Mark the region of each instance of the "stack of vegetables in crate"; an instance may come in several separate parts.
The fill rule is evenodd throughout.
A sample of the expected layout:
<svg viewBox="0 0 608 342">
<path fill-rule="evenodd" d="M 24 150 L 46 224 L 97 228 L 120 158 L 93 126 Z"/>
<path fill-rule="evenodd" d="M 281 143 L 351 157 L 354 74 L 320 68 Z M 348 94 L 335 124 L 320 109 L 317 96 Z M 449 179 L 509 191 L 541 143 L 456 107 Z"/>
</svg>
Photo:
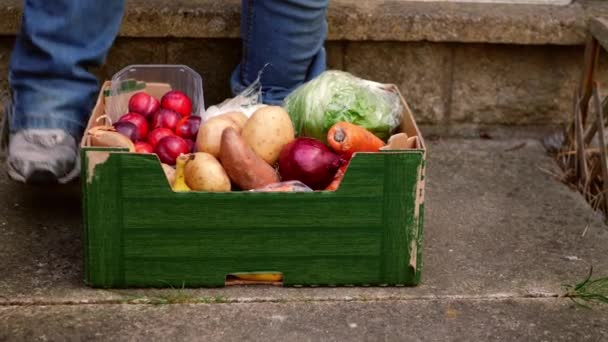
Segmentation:
<svg viewBox="0 0 608 342">
<path fill-rule="evenodd" d="M 354 153 L 363 152 L 377 152 L 384 149 L 417 147 L 417 136 L 408 137 L 403 133 L 393 134 L 401 122 L 402 105 L 399 95 L 380 84 L 360 79 L 342 71 L 327 71 L 297 89 L 286 98 L 284 106 L 261 106 L 249 116 L 243 111 L 231 111 L 220 113 L 205 119 L 192 113 L 192 100 L 180 90 L 171 90 L 158 99 L 144 91 L 136 92 L 129 98 L 128 111 L 115 122 L 91 128 L 88 133 L 91 146 L 127 148 L 131 152 L 157 154 L 173 191 L 203 191 L 207 192 L 248 191 L 294 191 L 337 190 Z"/>
<path fill-rule="evenodd" d="M 88 284 L 97 287 L 141 287 L 158 286 L 213 287 L 231 284 L 233 280 L 275 282 L 288 286 L 361 285 L 415 285 L 420 281 L 424 214 L 425 158 L 424 143 L 411 113 L 396 87 L 363 80 L 344 72 L 328 71 L 295 89 L 279 107 L 260 104 L 262 86 L 257 81 L 235 97 L 209 108 L 204 107 L 201 76 L 186 66 L 128 66 L 105 83 L 92 113 L 82 145 L 82 155 L 85 278 Z"/>
</svg>

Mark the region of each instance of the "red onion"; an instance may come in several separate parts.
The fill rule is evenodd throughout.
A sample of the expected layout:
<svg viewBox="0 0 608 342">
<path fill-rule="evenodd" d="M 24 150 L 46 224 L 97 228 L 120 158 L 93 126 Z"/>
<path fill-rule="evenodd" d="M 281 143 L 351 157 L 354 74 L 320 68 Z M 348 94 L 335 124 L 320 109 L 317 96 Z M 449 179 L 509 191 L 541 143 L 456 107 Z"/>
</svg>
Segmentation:
<svg viewBox="0 0 608 342">
<path fill-rule="evenodd" d="M 113 126 L 116 130 L 117 132 L 122 134 L 129 138 L 131 141 L 135 142 L 139 140 L 140 140 L 140 136 L 138 128 L 134 123 L 127 121 L 118 121 L 113 124 Z"/>
<path fill-rule="evenodd" d="M 188 139 L 184 139 L 187 144 L 189 147 L 190 153 L 194 153 L 196 152 L 196 148 L 194 140 Z"/>
<path fill-rule="evenodd" d="M 134 112 L 130 112 L 120 117 L 119 122 L 125 121 L 133 123 L 137 127 L 139 134 L 139 139 L 144 140 L 148 133 L 148 123 L 143 115 Z"/>
<path fill-rule="evenodd" d="M 202 118 L 199 116 L 194 115 L 190 115 L 182 118 L 177 124 L 175 128 L 175 134 L 185 139 L 189 139 L 196 140 L 199 128 L 201 124 Z"/>
<path fill-rule="evenodd" d="M 344 162 L 340 157 L 320 141 L 312 138 L 302 137 L 296 139 L 284 146 L 279 157 L 279 172 L 283 181 L 298 180 L 315 190 L 324 190 L 333 180 L 334 176 L 339 168 Z"/>
</svg>

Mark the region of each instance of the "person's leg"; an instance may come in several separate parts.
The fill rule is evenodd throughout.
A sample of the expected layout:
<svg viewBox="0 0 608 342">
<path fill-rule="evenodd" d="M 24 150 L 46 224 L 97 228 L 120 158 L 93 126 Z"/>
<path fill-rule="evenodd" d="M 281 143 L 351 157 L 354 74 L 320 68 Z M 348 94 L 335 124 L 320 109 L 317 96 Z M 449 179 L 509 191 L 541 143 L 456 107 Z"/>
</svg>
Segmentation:
<svg viewBox="0 0 608 342">
<path fill-rule="evenodd" d="M 11 56 L 9 68 L 9 80 L 12 96 L 12 106 L 9 110 L 10 116 L 9 173 L 14 179 L 25 181 L 38 171 L 55 178 L 66 177 L 76 166 L 77 147 L 74 143 L 80 139 L 93 104 L 98 85 L 97 78 L 87 70 L 90 66 L 101 65 L 117 34 L 122 20 L 124 5 L 122 0 L 87 1 L 77 0 L 25 0 L 21 29 Z"/>
<path fill-rule="evenodd" d="M 234 94 L 238 94 L 246 87 L 255 81 L 260 71 L 268 64 L 261 77 L 263 102 L 267 104 L 280 104 L 287 95 L 299 85 L 313 78 L 325 70 L 326 66 L 326 57 L 323 45 L 327 34 L 326 11 L 328 0 L 242 0 L 241 29 L 243 53 L 241 62 L 233 72 L 231 80 L 231 87 Z"/>
</svg>

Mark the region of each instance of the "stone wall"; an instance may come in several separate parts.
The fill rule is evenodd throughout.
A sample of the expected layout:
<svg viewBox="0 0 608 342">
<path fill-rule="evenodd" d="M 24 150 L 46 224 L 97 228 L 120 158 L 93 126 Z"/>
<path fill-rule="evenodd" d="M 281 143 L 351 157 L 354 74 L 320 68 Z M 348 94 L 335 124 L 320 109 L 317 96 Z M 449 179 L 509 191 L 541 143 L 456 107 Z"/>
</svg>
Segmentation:
<svg viewBox="0 0 608 342">
<path fill-rule="evenodd" d="M 474 44 L 468 43 L 329 41 L 327 45 L 329 67 L 345 70 L 365 78 L 398 85 L 421 124 L 448 126 L 460 124 L 498 125 L 539 125 L 564 123 L 569 118 L 573 92 L 578 82 L 583 54 L 583 46 Z M 203 75 L 206 106 L 214 104 L 229 96 L 228 78 L 240 55 L 239 39 L 153 38 L 122 38 L 117 39 L 103 67 L 93 70 L 102 79 L 108 79 L 113 73 L 130 64 L 164 63 L 189 65 Z M 0 38 L 0 93 L 5 93 L 7 88 L 7 65 L 13 38 Z M 608 80 L 605 58 L 602 54 L 599 80 Z"/>
<path fill-rule="evenodd" d="M 331 0 L 327 15 L 329 67 L 346 70 L 365 78 L 398 84 L 421 124 L 447 134 L 458 133 L 467 127 L 472 132 L 481 127 L 495 125 L 518 125 L 522 130 L 534 126 L 545 127 L 562 123 L 568 120 L 574 90 L 578 81 L 589 20 L 595 17 L 608 17 L 608 2 L 597 0 L 576 0 L 566 6 L 425 2 L 384 0 Z M 190 65 L 203 75 L 206 104 L 211 105 L 230 95 L 228 81 L 230 73 L 239 60 L 240 50 L 239 38 L 240 0 L 180 0 L 168 6 L 165 0 L 126 0 L 126 9 L 118 38 L 104 66 L 95 70 L 100 79 L 106 79 L 126 65 L 140 63 L 180 63 Z M 0 99 L 8 89 L 7 64 L 14 37 L 19 31 L 23 0 L 0 0 Z M 600 80 L 607 81 L 606 58 L 602 55 Z"/>
</svg>

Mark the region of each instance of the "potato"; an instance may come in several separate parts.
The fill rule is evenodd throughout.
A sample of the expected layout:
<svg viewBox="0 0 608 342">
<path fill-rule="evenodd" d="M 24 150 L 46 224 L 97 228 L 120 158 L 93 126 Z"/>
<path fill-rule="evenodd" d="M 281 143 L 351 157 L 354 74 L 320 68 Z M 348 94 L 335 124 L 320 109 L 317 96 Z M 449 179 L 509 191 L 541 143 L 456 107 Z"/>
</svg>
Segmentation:
<svg viewBox="0 0 608 342">
<path fill-rule="evenodd" d="M 234 111 L 236 112 L 229 112 L 219 115 L 221 116 L 228 117 L 238 124 L 241 129 L 243 128 L 248 120 L 248 118 L 244 113 Z"/>
<path fill-rule="evenodd" d="M 278 106 L 267 106 L 256 110 L 246 123 L 242 131 L 242 135 L 246 143 L 252 148 L 255 153 L 269 164 L 274 164 L 277 160 L 282 149 L 285 145 L 294 139 L 295 132 L 290 118 L 287 112 L 282 108 Z"/>
<path fill-rule="evenodd" d="M 202 152 L 197 152 L 192 155 L 191 160 L 185 165 L 184 174 L 186 183 L 192 190 L 199 191 L 220 192 L 231 191 L 231 184 L 228 176 L 222 166 L 216 158 L 210 154 Z"/>
<path fill-rule="evenodd" d="M 222 133 L 220 160 L 227 174 L 234 183 L 244 190 L 249 190 L 259 188 L 279 181 L 279 177 L 274 168 L 269 165 L 254 152 L 251 147 L 247 145 L 241 136 L 233 128 L 228 128 Z"/>
<path fill-rule="evenodd" d="M 220 145 L 222 132 L 228 127 L 232 127 L 240 133 L 241 131 L 239 124 L 227 116 L 220 115 L 212 118 L 202 124 L 199 130 L 196 141 L 196 150 L 199 152 L 206 152 L 217 158 L 220 152 Z"/>
</svg>

